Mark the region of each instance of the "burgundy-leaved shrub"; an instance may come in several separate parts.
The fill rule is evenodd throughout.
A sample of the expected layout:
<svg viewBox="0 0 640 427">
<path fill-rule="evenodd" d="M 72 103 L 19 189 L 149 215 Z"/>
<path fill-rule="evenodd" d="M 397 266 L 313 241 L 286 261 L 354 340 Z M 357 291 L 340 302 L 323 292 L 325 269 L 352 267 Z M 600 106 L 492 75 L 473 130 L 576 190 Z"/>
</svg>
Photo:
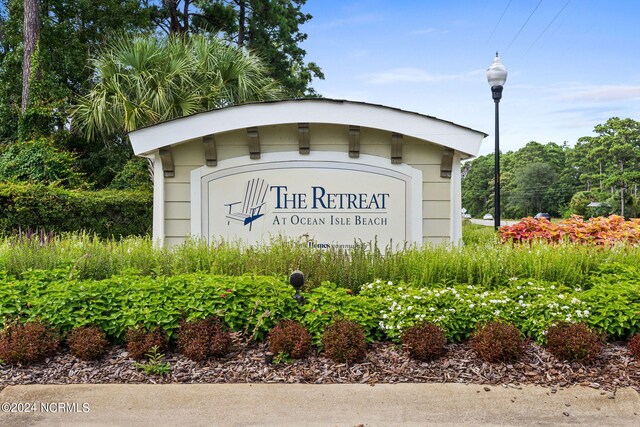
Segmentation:
<svg viewBox="0 0 640 427">
<path fill-rule="evenodd" d="M 413 359 L 424 361 L 432 360 L 438 358 L 446 352 L 446 338 L 444 330 L 435 324 L 427 322 L 412 326 L 403 332 L 402 339 L 403 345 Z"/>
<path fill-rule="evenodd" d="M 136 360 L 142 360 L 146 358 L 148 353 L 150 353 L 153 347 L 157 347 L 157 352 L 162 352 L 166 351 L 168 343 L 168 338 L 166 333 L 159 327 L 155 327 L 149 330 L 140 325 L 128 329 L 125 338 L 128 352 L 130 357 Z"/>
<path fill-rule="evenodd" d="M 321 340 L 326 356 L 335 362 L 340 363 L 350 363 L 360 361 L 365 357 L 367 348 L 366 340 L 364 330 L 361 326 L 350 320 L 342 319 L 336 321 L 328 326 L 322 334 Z"/>
<path fill-rule="evenodd" d="M 94 326 L 81 326 L 71 330 L 66 339 L 68 347 L 75 356 L 83 360 L 95 360 L 101 358 L 105 353 L 109 344 L 104 331 L 98 327 Z"/>
<path fill-rule="evenodd" d="M 42 360 L 55 354 L 60 342 L 60 337 L 55 331 L 46 325 L 37 321 L 32 322 L 22 323 L 15 322 L 8 324 L 4 330 L 0 331 L 0 360 L 8 364 L 24 364 L 28 365 Z"/>
<path fill-rule="evenodd" d="M 589 329 L 588 326 L 582 323 L 568 323 L 562 322 L 548 328 L 546 332 L 546 347 L 548 351 L 560 360 L 588 362 L 596 358 L 601 352 L 604 340 L 602 336 Z"/>
<path fill-rule="evenodd" d="M 519 330 L 513 325 L 505 322 L 497 321 L 487 323 L 475 331 L 472 335 L 470 340 L 470 344 L 472 348 L 478 355 L 482 359 L 489 362 L 498 362 L 514 360 L 521 356 L 525 352 L 526 346 L 526 341 Z"/>
<path fill-rule="evenodd" d="M 208 318 L 189 321 L 183 320 L 180 325 L 178 332 L 178 348 L 181 353 L 193 360 L 198 361 L 202 361 L 215 356 L 222 356 L 228 353 L 232 342 L 231 334 L 226 329 L 220 319 L 212 317 Z"/>
<path fill-rule="evenodd" d="M 640 333 L 637 333 L 631 337 L 628 343 L 628 348 L 631 354 L 635 356 L 638 359 L 640 359 Z"/>
<path fill-rule="evenodd" d="M 307 329 L 297 321 L 289 320 L 283 320 L 270 330 L 268 339 L 269 349 L 273 354 L 285 354 L 294 359 L 299 359 L 305 357 L 311 348 L 311 336 Z"/>
</svg>

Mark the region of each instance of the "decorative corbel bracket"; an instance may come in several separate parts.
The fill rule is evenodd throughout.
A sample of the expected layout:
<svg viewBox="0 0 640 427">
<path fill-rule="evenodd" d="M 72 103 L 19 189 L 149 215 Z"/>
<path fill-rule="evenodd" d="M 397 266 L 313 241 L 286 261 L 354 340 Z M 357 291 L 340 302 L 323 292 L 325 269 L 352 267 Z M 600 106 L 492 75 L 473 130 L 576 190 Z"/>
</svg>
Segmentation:
<svg viewBox="0 0 640 427">
<path fill-rule="evenodd" d="M 396 133 L 392 133 L 391 140 L 391 164 L 401 164 L 402 162 L 403 137 L 403 135 Z"/>
<path fill-rule="evenodd" d="M 175 177 L 175 167 L 171 147 L 167 146 L 159 149 L 159 154 L 161 158 L 162 167 L 163 169 L 163 173 L 164 177 L 168 178 Z"/>
<path fill-rule="evenodd" d="M 349 128 L 349 157 L 354 158 L 358 158 L 360 154 L 360 127 L 351 125 Z"/>
<path fill-rule="evenodd" d="M 202 137 L 203 141 L 205 153 L 206 165 L 209 166 L 217 166 L 217 150 L 216 145 L 215 138 L 213 134 Z"/>
<path fill-rule="evenodd" d="M 451 178 L 453 158 L 454 154 L 454 149 L 444 147 L 442 157 L 441 163 L 440 174 L 441 178 Z"/>
<path fill-rule="evenodd" d="M 299 154 L 310 154 L 310 142 L 309 123 L 298 123 L 298 130 L 299 150 Z"/>
<path fill-rule="evenodd" d="M 251 159 L 260 159 L 261 155 L 260 141 L 259 137 L 258 128 L 256 127 L 247 128 L 247 134 L 249 150 L 249 154 Z"/>
</svg>

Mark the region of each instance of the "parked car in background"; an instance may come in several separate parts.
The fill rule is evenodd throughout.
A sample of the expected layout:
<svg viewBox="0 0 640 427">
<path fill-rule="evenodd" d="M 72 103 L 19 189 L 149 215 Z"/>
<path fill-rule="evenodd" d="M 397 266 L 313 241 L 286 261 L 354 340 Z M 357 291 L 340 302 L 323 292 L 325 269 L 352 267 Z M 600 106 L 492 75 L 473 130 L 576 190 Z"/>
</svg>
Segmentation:
<svg viewBox="0 0 640 427">
<path fill-rule="evenodd" d="M 549 213 L 545 213 L 539 212 L 534 217 L 534 218 L 540 220 L 538 219 L 544 218 L 550 221 L 551 219 L 551 217 Z"/>
<path fill-rule="evenodd" d="M 493 214 L 488 213 L 483 216 L 484 221 L 485 220 L 492 220 L 494 219 L 492 215 Z"/>
</svg>

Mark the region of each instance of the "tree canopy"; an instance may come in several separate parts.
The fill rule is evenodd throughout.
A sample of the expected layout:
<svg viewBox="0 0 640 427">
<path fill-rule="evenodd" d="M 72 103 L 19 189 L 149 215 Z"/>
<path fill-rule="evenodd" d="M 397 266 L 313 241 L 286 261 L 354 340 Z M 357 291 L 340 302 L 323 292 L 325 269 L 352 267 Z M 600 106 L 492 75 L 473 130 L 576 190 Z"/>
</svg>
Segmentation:
<svg viewBox="0 0 640 427">
<path fill-rule="evenodd" d="M 311 84 L 313 78 L 325 78 L 320 68 L 315 62 L 305 62 L 306 51 L 300 45 L 308 36 L 300 30 L 301 26 L 312 18 L 311 14 L 304 13 L 301 9 L 307 0 L 165 0 L 151 2 L 153 22 L 168 35 L 185 34 L 202 34 L 215 35 L 244 48 L 263 58 L 271 76 L 281 83 L 288 97 L 318 96 Z"/>
<path fill-rule="evenodd" d="M 109 185 L 126 170 L 144 171 L 145 164 L 137 164 L 124 133 L 125 129 L 232 102 L 272 98 L 275 92 L 268 78 L 278 81 L 281 97 L 317 96 L 311 85 L 313 78 L 322 78 L 322 73 L 316 64 L 305 59 L 306 53 L 300 45 L 307 37 L 301 28 L 312 17 L 302 11 L 305 0 L 29 0 L 29 5 L 38 5 L 40 28 L 39 38 L 28 39 L 24 21 L 25 0 L 0 0 L 0 154 L 18 141 L 28 142 L 46 138 L 60 150 L 72 153 L 79 173 L 84 176 L 89 187 L 102 188 Z M 160 45 L 169 38 L 204 37 L 221 46 L 230 46 L 218 60 L 227 67 L 214 77 L 212 69 L 195 72 L 193 61 L 180 64 L 176 60 L 154 66 L 174 67 L 175 72 L 189 70 L 178 83 L 168 84 L 167 75 L 159 75 L 146 86 L 157 84 L 165 91 L 159 93 L 148 92 L 148 101 L 141 102 L 143 86 L 136 88 L 133 74 L 124 81 L 113 76 L 127 74 L 118 68 L 98 70 L 97 59 L 112 56 L 109 51 L 123 39 L 134 39 L 145 34 L 155 34 Z M 127 97 L 120 95 L 120 101 L 129 100 L 118 106 L 127 116 L 119 125 L 114 118 L 115 111 L 108 111 L 104 118 L 89 117 L 89 99 L 99 91 L 111 98 L 101 105 L 105 108 L 118 97 L 101 83 L 108 74 L 128 91 Z M 241 56 L 246 70 L 228 65 L 233 55 Z M 23 71 L 29 75 L 27 97 L 23 96 Z M 84 121 L 71 119 L 70 114 L 74 107 L 77 114 L 84 113 Z M 26 38 L 29 42 L 30 55 L 25 65 Z M 210 87 L 198 85 L 204 74 Z M 87 140 L 83 131 L 89 129 L 94 139 Z M 160 114 L 158 109 L 163 103 L 168 109 Z M 271 95 L 259 94 L 262 89 L 269 89 Z M 168 98 L 184 94 L 182 101 Z M 195 94 L 188 93 L 194 86 L 198 87 Z M 246 83 L 260 81 L 257 87 Z M 94 108 L 100 105 L 94 97 Z"/>
<path fill-rule="evenodd" d="M 120 38 L 110 44 L 103 54 L 93 60 L 97 81 L 89 93 L 79 99 L 72 116 L 88 138 L 93 138 L 98 133 L 130 132 L 140 127 L 165 121 L 218 107 L 252 101 L 276 99 L 283 95 L 278 83 L 268 76 L 266 68 L 258 57 L 247 53 L 239 48 L 205 36 L 194 35 L 190 37 L 174 36 L 159 38 L 154 35 L 134 37 L 134 39 Z"/>
<path fill-rule="evenodd" d="M 603 124 L 597 125 L 594 129 L 595 136 L 581 137 L 574 147 L 554 143 L 542 144 L 532 141 L 519 150 L 501 154 L 501 195 L 504 201 L 502 216 L 506 218 L 519 218 L 541 212 L 548 212 L 557 217 L 574 213 L 589 216 L 615 213 L 631 217 L 640 216 L 640 205 L 637 188 L 640 183 L 640 122 L 614 117 Z M 493 153 L 465 163 L 462 190 L 463 206 L 474 216 L 480 216 L 493 210 Z"/>
</svg>

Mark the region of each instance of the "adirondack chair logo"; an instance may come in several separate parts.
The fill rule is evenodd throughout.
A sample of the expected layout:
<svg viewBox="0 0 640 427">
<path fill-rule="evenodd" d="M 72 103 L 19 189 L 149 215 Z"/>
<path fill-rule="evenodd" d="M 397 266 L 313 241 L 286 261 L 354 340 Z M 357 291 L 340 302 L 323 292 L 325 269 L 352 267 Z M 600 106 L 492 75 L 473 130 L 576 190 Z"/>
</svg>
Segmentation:
<svg viewBox="0 0 640 427">
<path fill-rule="evenodd" d="M 244 226 L 248 225 L 251 232 L 252 223 L 264 215 L 263 211 L 266 196 L 269 186 L 267 182 L 261 178 L 255 178 L 248 181 L 246 185 L 243 200 L 232 203 L 225 204 L 229 209 L 226 216 L 228 225 L 233 221 L 243 223 Z"/>
</svg>

